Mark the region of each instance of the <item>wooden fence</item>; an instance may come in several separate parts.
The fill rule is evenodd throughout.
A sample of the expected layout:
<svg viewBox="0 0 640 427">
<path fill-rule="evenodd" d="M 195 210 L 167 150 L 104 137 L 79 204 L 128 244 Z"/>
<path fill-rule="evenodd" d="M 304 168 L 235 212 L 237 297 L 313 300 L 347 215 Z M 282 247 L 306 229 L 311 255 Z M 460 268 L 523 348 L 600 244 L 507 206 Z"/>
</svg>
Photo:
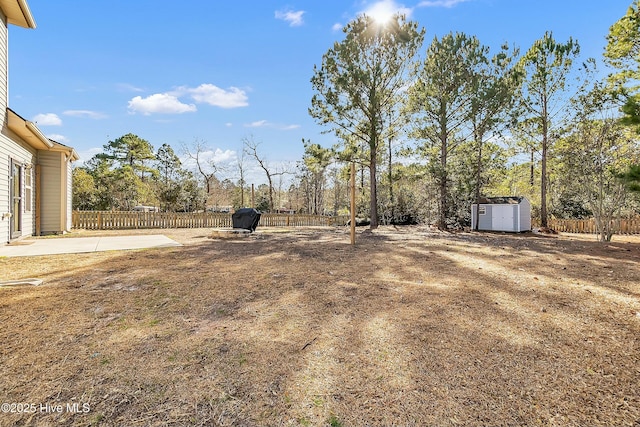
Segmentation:
<svg viewBox="0 0 640 427">
<path fill-rule="evenodd" d="M 74 211 L 72 217 L 72 227 L 76 229 L 103 230 L 165 228 L 232 228 L 231 214 L 206 212 L 198 213 L 171 213 L 149 212 L 115 211 Z M 345 216 L 330 217 L 326 216 L 293 214 L 262 214 L 260 220 L 259 227 L 294 227 L 317 226 L 341 226 L 347 224 L 349 217 Z M 559 232 L 596 234 L 596 227 L 594 219 L 577 220 L 573 219 L 549 219 L 549 227 Z M 633 218 L 629 219 L 620 219 L 617 229 L 616 234 L 640 234 L 640 218 Z"/>
<path fill-rule="evenodd" d="M 583 219 L 579 220 L 575 219 L 549 219 L 549 228 L 559 232 L 574 233 L 596 234 L 597 232 L 595 220 L 592 218 L 588 219 Z M 617 234 L 629 235 L 632 234 L 640 234 L 640 218 L 632 218 L 630 219 L 624 219 L 616 220 L 615 229 Z"/>
<path fill-rule="evenodd" d="M 72 228 L 77 229 L 100 230 L 131 229 L 167 228 L 232 228 L 232 214 L 207 212 L 195 213 L 136 212 L 128 211 L 73 211 L 72 218 Z M 262 214 L 258 227 L 290 227 L 313 226 L 335 226 L 346 225 L 349 216 L 330 217 L 326 216 L 291 214 Z"/>
</svg>

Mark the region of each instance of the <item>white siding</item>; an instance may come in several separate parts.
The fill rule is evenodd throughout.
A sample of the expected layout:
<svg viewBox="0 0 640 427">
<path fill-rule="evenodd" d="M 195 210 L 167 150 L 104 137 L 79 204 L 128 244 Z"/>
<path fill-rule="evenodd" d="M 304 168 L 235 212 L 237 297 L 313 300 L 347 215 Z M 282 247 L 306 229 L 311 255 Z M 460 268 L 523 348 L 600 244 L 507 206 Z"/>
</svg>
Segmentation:
<svg viewBox="0 0 640 427">
<path fill-rule="evenodd" d="M 486 215 L 479 215 L 478 230 L 493 231 L 518 232 L 531 231 L 531 206 L 529 201 L 523 197 L 518 204 L 505 204 L 495 203 L 480 204 L 481 207 L 485 207 Z M 472 229 L 475 229 L 476 214 L 477 205 L 473 204 L 471 209 Z"/>
<path fill-rule="evenodd" d="M 0 134 L 0 245 L 9 241 L 9 218 L 2 218 L 2 215 L 11 211 L 11 207 L 9 204 L 9 177 L 11 165 L 11 159 L 26 163 L 33 163 L 33 157 L 35 153 L 24 147 L 18 145 L 6 136 L 7 131 L 6 124 L 8 68 L 9 68 L 7 51 L 8 47 L 8 40 L 7 19 L 1 11 L 0 12 L 0 49 L 0 115 L 2 118 L 2 134 Z"/>
<path fill-rule="evenodd" d="M 66 165 L 67 179 L 65 183 L 66 189 L 66 200 L 63 201 L 66 205 L 66 227 L 65 231 L 70 231 L 72 227 L 72 191 L 72 179 L 73 171 L 72 164 L 71 160 L 67 160 Z"/>
<path fill-rule="evenodd" d="M 35 168 L 35 150 L 29 147 L 25 144 L 21 144 L 11 139 L 8 135 L 14 138 L 18 138 L 13 133 L 8 130 L 5 124 L 0 135 L 0 218 L 5 213 L 9 213 L 11 209 L 9 197 L 9 180 L 11 160 L 18 162 L 26 166 L 30 165 Z M 35 187 L 32 191 L 32 209 L 30 213 L 23 210 L 27 203 L 23 203 L 22 236 L 34 235 L 35 229 Z M 0 219 L 0 240 L 0 244 L 4 244 L 10 240 L 9 231 L 9 219 Z"/>
<path fill-rule="evenodd" d="M 38 151 L 38 163 L 40 166 L 41 179 L 40 180 L 40 204 L 41 208 L 40 225 L 41 234 L 53 234 L 60 233 L 65 231 L 64 217 L 66 208 L 62 201 L 66 196 L 66 190 L 63 192 L 63 183 L 66 177 L 66 172 L 63 167 L 66 163 L 64 157 L 64 153 L 52 151 Z"/>
<path fill-rule="evenodd" d="M 519 210 L 519 222 L 520 220 L 518 231 L 530 231 L 532 227 L 531 226 L 531 206 L 529 201 L 525 198 L 521 202 Z"/>
<path fill-rule="evenodd" d="M 0 24 L 0 110 L 4 113 L 8 105 L 8 31 L 6 18 L 0 10 L 0 20 L 2 21 Z"/>
</svg>

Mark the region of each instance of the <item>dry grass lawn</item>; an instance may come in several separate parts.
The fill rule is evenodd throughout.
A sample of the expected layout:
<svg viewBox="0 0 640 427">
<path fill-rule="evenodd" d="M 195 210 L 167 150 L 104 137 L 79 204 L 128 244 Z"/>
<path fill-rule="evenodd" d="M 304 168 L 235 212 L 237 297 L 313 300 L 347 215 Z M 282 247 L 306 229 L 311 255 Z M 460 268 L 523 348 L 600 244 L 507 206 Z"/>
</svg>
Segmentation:
<svg viewBox="0 0 640 427">
<path fill-rule="evenodd" d="M 0 278 L 7 280 L 33 277 L 45 280 L 42 286 L 13 286 L 0 289 L 0 403 L 16 403 L 0 411 L 0 426 L 615 426 L 640 426 L 640 238 L 619 237 L 610 244 L 600 244 L 591 237 L 456 233 L 448 234 L 416 227 L 359 232 L 357 246 L 351 248 L 347 229 L 263 230 L 245 239 L 211 239 L 211 230 L 148 230 L 186 244 L 182 247 L 22 258 L 0 258 Z M 93 235 L 78 231 L 71 236 Z"/>
</svg>

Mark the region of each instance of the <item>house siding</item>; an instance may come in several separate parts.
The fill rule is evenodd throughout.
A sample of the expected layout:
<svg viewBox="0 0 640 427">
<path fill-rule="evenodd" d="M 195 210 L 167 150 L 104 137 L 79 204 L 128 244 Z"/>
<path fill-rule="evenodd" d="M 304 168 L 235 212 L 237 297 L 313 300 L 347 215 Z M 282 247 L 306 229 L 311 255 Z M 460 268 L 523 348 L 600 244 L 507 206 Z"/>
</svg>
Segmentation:
<svg viewBox="0 0 640 427">
<path fill-rule="evenodd" d="M 8 33 L 7 20 L 0 9 L 0 19 L 2 23 L 0 26 L 0 111 L 5 112 L 8 105 Z"/>
<path fill-rule="evenodd" d="M 66 182 L 66 175 L 64 166 L 66 163 L 64 153 L 51 151 L 38 151 L 38 163 L 40 167 L 41 180 L 40 181 L 40 205 L 41 209 L 40 222 L 40 228 L 41 234 L 56 234 L 65 231 L 64 219 L 66 210 L 66 203 L 63 202 L 67 193 L 63 188 L 62 182 Z"/>
<path fill-rule="evenodd" d="M 5 118 L 0 136 L 0 216 L 11 211 L 9 196 L 9 180 L 11 164 L 12 160 L 27 166 L 35 167 L 36 151 L 24 144 L 20 144 L 16 141 L 17 137 L 6 127 L 6 113 Z M 35 188 L 31 193 L 31 211 L 25 211 L 27 203 L 23 203 L 22 222 L 22 236 L 34 235 L 35 225 Z M 10 223 L 8 218 L 0 219 L 0 242 L 8 242 L 10 239 Z"/>
<path fill-rule="evenodd" d="M 66 199 L 63 204 L 66 208 L 65 227 L 65 231 L 70 231 L 72 227 L 72 200 L 73 195 L 72 186 L 72 181 L 73 169 L 71 160 L 67 160 L 65 163 L 66 171 L 66 180 L 64 184 L 66 191 Z"/>
</svg>

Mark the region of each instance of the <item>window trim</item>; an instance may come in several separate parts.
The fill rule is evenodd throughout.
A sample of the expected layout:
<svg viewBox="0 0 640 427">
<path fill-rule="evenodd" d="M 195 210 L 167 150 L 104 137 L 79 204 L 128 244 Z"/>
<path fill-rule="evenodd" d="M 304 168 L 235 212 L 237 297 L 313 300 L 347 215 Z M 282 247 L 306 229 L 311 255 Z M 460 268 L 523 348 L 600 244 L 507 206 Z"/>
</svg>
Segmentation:
<svg viewBox="0 0 640 427">
<path fill-rule="evenodd" d="M 31 164 L 23 166 L 24 174 L 24 181 L 23 179 L 24 187 L 24 212 L 32 212 L 33 208 L 33 168 Z"/>
</svg>

